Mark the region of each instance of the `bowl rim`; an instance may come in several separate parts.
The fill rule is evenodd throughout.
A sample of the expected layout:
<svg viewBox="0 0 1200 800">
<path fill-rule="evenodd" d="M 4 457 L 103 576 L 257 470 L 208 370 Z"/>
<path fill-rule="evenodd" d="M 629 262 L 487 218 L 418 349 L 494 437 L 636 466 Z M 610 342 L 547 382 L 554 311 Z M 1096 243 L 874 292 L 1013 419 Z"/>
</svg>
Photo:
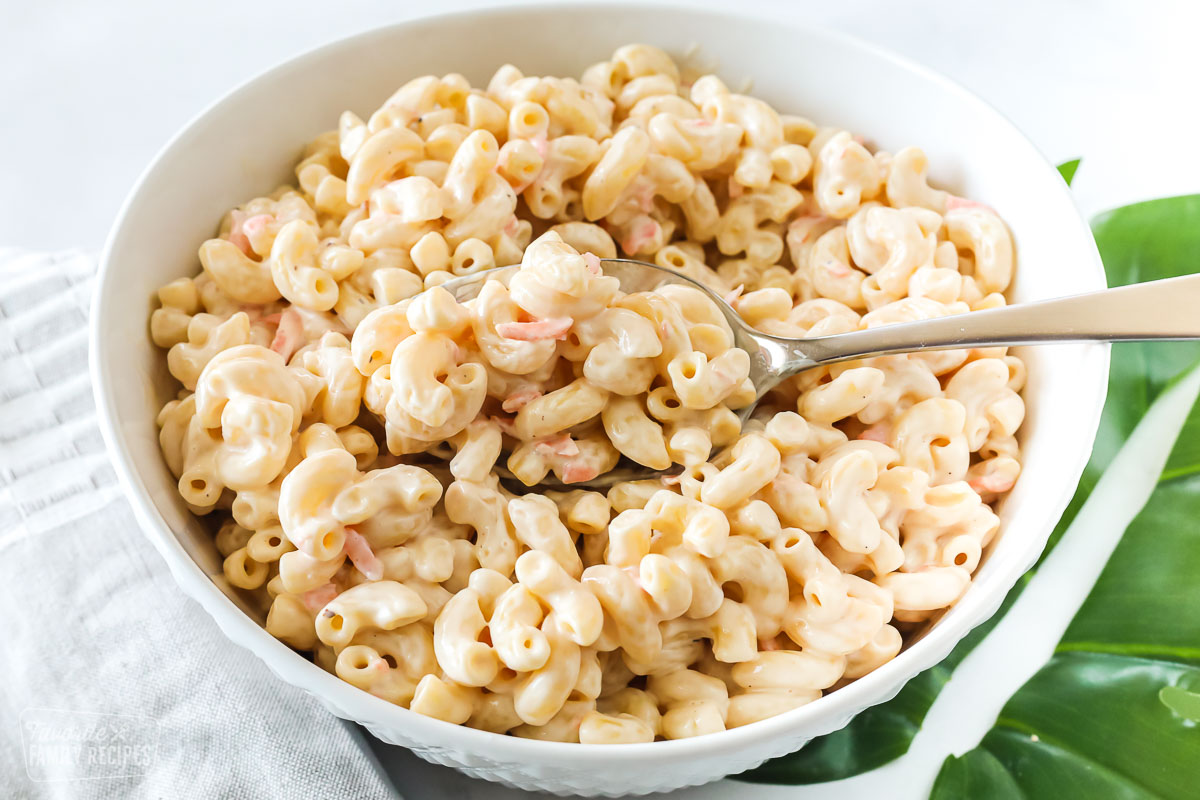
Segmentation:
<svg viewBox="0 0 1200 800">
<path fill-rule="evenodd" d="M 161 164 L 171 159 L 204 119 L 238 96 L 321 54 L 388 39 L 400 30 L 441 25 L 467 16 L 480 25 L 492 18 L 550 12 L 557 14 L 632 13 L 685 13 L 692 17 L 780 25 L 828 41 L 848 51 L 869 55 L 941 88 L 959 104 L 973 106 L 1005 128 L 1043 170 L 1056 169 L 1007 116 L 951 78 L 891 50 L 840 31 L 794 19 L 773 20 L 763 6 L 740 7 L 736 13 L 712 7 L 693 8 L 668 2 L 605 2 L 594 0 L 578 3 L 523 3 L 419 16 L 354 33 L 305 50 L 253 75 L 213 100 L 168 139 L 140 175 L 120 207 L 100 256 L 89 319 L 89 367 L 99 424 L 109 455 L 141 529 L 162 556 L 179 586 L 205 609 L 230 640 L 258 656 L 277 676 L 324 701 L 333 697 L 339 717 L 347 711 L 356 722 L 389 723 L 432 745 L 451 739 L 476 755 L 531 763 L 538 755 L 563 763 L 575 759 L 650 762 L 669 756 L 701 757 L 728 753 L 730 749 L 787 734 L 808 724 L 818 729 L 813 738 L 844 726 L 852 716 L 894 697 L 915 675 L 941 662 L 970 631 L 993 616 L 1004 597 L 1043 550 L 1054 525 L 1047 520 L 1045 532 L 1023 557 L 1014 552 L 989 576 L 992 592 L 970 591 L 923 636 L 891 660 L 844 687 L 803 706 L 746 726 L 688 739 L 612 745 L 549 742 L 487 732 L 428 717 L 393 704 L 346 683 L 277 640 L 234 603 L 190 557 L 153 502 L 114 415 L 115 394 L 103 347 L 113 253 L 144 188 Z M 1108 344 L 1074 345 L 1089 361 L 1094 385 L 1083 425 L 1090 445 L 1071 456 L 1061 472 L 1074 476 L 1046 506 L 1057 520 L 1069 502 L 1088 459 L 1106 397 L 1109 366 Z M 1085 237 L 1096 289 L 1107 285 L 1093 235 L 1063 181 L 1060 189 L 1074 210 L 1072 223 Z"/>
</svg>

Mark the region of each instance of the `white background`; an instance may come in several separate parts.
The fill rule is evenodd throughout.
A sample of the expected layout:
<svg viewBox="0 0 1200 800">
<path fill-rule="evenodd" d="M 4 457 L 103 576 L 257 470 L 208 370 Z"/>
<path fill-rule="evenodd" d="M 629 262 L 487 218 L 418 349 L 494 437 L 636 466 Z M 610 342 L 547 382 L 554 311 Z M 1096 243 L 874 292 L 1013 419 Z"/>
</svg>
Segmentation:
<svg viewBox="0 0 1200 800">
<path fill-rule="evenodd" d="M 282 60 L 336 38 L 413 16 L 503 3 L 268 0 L 166 2 L 160 0 L 0 0 L 0 244 L 42 249 L 99 248 L 124 196 L 153 155 L 177 129 L 230 88 Z M 763 2 L 752 4 L 780 16 L 849 32 L 931 66 L 966 85 L 1013 119 L 1053 162 L 1083 157 L 1075 185 L 1076 200 L 1086 214 L 1149 197 L 1200 192 L 1200 164 L 1195 145 L 1200 118 L 1195 85 L 1200 71 L 1193 40 L 1200 27 L 1200 4 L 1162 0 L 1015 0 L 987 3 L 967 0 Z M 1006 698 L 1044 662 L 1148 488 L 1198 385 L 1184 383 L 1122 456 L 1121 463 L 1003 624 L 961 667 L 936 704 L 908 756 L 887 767 L 845 782 L 802 788 L 720 783 L 671 795 L 689 800 L 752 792 L 756 797 L 923 798 L 944 756 L 970 749 L 987 729 Z M 445 768 L 425 764 L 407 752 L 379 744 L 376 751 L 406 797 L 516 798 L 520 793 L 465 778 Z"/>
</svg>

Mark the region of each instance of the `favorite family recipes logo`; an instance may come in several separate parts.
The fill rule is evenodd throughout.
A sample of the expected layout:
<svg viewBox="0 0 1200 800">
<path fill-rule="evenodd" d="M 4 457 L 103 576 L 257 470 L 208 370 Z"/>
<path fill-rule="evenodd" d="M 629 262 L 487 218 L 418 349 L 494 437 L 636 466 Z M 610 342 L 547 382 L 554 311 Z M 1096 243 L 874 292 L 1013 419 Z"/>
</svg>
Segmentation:
<svg viewBox="0 0 1200 800">
<path fill-rule="evenodd" d="M 20 718 L 23 748 L 29 777 L 35 781 L 50 781 L 130 777 L 145 773 L 156 760 L 159 730 L 157 722 L 149 717 L 35 708 L 23 711 Z"/>
</svg>

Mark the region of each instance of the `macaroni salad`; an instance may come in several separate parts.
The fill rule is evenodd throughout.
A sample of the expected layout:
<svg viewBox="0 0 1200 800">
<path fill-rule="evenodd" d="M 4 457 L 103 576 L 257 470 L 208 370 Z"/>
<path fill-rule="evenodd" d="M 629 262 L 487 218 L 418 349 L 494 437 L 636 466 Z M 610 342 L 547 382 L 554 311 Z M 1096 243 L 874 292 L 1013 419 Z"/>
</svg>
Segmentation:
<svg viewBox="0 0 1200 800">
<path fill-rule="evenodd" d="M 696 289 L 673 285 L 626 295 L 598 261 L 622 254 L 675 270 L 719 291 L 756 328 L 779 336 L 815 336 L 1001 306 L 1016 263 L 1010 232 L 992 209 L 928 186 L 922 151 L 874 152 L 849 131 L 820 127 L 729 89 L 712 74 L 688 80 L 662 50 L 631 44 L 575 79 L 528 77 L 506 65 L 480 90 L 456 74 L 410 80 L 366 121 L 350 113 L 310 144 L 291 185 L 232 209 L 199 252 L 202 273 L 164 285 L 149 326 L 182 390 L 158 415 L 163 454 L 189 507 L 211 519 L 227 582 L 261 600 L 269 632 L 354 686 L 419 713 L 500 734 L 593 744 L 690 737 L 744 725 L 809 703 L 895 657 L 906 638 L 960 598 L 999 524 L 993 506 L 1017 480 L 1024 366 L 1002 348 L 889 355 L 808 370 L 769 392 L 745 426 L 733 411 L 754 399 L 748 360 L 714 303 Z M 552 473 L 568 485 L 606 473 L 622 458 L 668 472 L 666 478 L 616 484 L 608 491 L 531 491 L 499 478 L 498 465 L 530 487 Z M 460 304 L 440 283 L 508 263 L 521 265 L 509 281 L 488 281 L 477 298 Z"/>
</svg>

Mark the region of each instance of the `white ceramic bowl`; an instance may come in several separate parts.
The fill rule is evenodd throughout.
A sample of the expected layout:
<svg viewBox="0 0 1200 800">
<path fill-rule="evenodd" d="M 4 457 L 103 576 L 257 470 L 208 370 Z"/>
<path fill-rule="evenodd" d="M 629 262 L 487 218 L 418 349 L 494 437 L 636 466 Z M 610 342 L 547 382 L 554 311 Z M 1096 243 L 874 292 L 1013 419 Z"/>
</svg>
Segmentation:
<svg viewBox="0 0 1200 800">
<path fill-rule="evenodd" d="M 485 733 L 416 715 L 343 683 L 275 640 L 222 589 L 221 561 L 208 535 L 186 510 L 159 452 L 155 416 L 173 392 L 162 353 L 153 348 L 146 328 L 155 288 L 171 279 L 198 272 L 197 249 L 226 210 L 287 180 L 305 142 L 335 124 L 347 107 L 365 116 L 402 83 L 418 74 L 460 72 L 482 86 L 496 67 L 511 61 L 529 74 L 575 75 L 625 42 L 645 41 L 679 54 L 698 43 L 700 63 L 714 68 L 732 87 L 752 78 L 754 93 L 780 109 L 849 128 L 888 150 L 916 143 L 928 153 L 934 182 L 995 206 L 1013 230 L 1021 262 L 1011 298 L 1019 302 L 1102 288 L 1104 275 L 1090 234 L 1056 171 L 1007 120 L 962 88 L 919 66 L 844 36 L 747 16 L 657 6 L 592 6 L 504 8 L 421 20 L 355 36 L 301 56 L 237 88 L 198 117 L 166 146 L 126 201 L 104 253 L 92 316 L 92 370 L 102 429 L 123 484 L 144 528 L 182 587 L 210 613 L 231 640 L 257 654 L 279 677 L 318 696 L 333 714 L 362 723 L 380 738 L 472 775 L 524 788 L 594 795 L 649 792 L 696 784 L 747 769 L 845 725 L 852 715 L 894 696 L 909 678 L 942 659 L 969 630 L 989 617 L 1021 574 L 1034 562 L 1072 493 L 1091 447 L 1106 389 L 1107 347 L 1065 346 L 1029 349 L 1024 473 L 1002 509 L 1003 527 L 964 598 L 920 639 L 875 672 L 805 707 L 732 731 L 688 740 L 614 746 L 547 743 Z"/>
</svg>

